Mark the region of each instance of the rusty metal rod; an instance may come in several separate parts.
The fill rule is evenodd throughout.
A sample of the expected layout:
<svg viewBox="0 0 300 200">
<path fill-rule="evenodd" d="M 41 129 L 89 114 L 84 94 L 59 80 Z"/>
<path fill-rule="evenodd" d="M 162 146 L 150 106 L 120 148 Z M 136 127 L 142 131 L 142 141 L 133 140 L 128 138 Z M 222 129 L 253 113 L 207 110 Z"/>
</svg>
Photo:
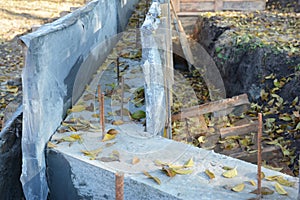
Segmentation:
<svg viewBox="0 0 300 200">
<path fill-rule="evenodd" d="M 258 113 L 258 126 L 257 143 L 257 176 L 258 180 L 257 187 L 257 191 L 258 199 L 260 200 L 261 198 L 261 178 L 262 180 L 261 173 L 261 167 L 262 163 L 261 154 L 261 145 L 262 129 L 263 124 L 262 123 L 262 113 Z"/>
<path fill-rule="evenodd" d="M 102 134 L 102 138 L 104 138 L 105 132 L 105 118 L 104 113 L 105 115 L 104 104 L 104 93 L 102 93 L 101 96 L 101 111 L 100 116 L 101 120 Z"/>
<path fill-rule="evenodd" d="M 115 175 L 115 186 L 116 198 L 114 199 L 119 200 L 123 200 L 124 198 L 124 174 L 120 172 L 117 172 Z"/>
<path fill-rule="evenodd" d="M 124 99 L 124 78 L 122 75 L 121 80 L 121 119 L 123 122 L 123 113 L 124 101 L 123 103 Z"/>
<path fill-rule="evenodd" d="M 117 71 L 117 82 L 119 86 L 120 78 L 120 69 L 119 65 L 120 65 L 119 61 L 119 57 L 118 56 L 116 61 Z"/>
<path fill-rule="evenodd" d="M 98 96 L 99 110 L 99 116 L 100 122 L 99 120 L 100 128 L 102 126 L 101 111 L 101 87 L 99 84 L 98 86 L 97 90 L 98 88 L 97 92 Z"/>
</svg>

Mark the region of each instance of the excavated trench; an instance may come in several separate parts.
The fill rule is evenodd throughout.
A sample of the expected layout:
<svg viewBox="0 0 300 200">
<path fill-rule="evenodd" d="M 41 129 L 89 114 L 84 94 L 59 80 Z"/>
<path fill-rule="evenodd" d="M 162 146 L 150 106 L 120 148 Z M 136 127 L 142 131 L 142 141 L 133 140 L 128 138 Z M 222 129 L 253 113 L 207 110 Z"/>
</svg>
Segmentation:
<svg viewBox="0 0 300 200">
<path fill-rule="evenodd" d="M 297 160 L 298 160 L 300 151 L 299 144 L 300 140 L 299 127 L 300 120 L 299 116 L 300 80 L 299 68 L 300 58 L 299 54 L 292 54 L 287 51 L 279 51 L 271 45 L 267 45 L 257 44 L 254 39 L 237 43 L 235 38 L 230 35 L 230 32 L 235 31 L 234 27 L 229 25 L 227 26 L 218 25 L 218 21 L 223 19 L 217 16 L 211 17 L 200 16 L 197 21 L 194 31 L 194 37 L 206 50 L 214 60 L 222 77 L 226 91 L 226 96 L 231 97 L 246 93 L 251 103 L 251 108 L 245 113 L 248 118 L 256 118 L 258 112 L 262 112 L 264 117 L 264 146 L 267 147 L 271 144 L 278 147 L 278 151 L 269 152 L 269 155 L 265 157 L 266 163 L 276 167 L 283 167 L 283 172 L 293 175 L 297 175 L 299 167 Z M 229 155 L 236 153 L 235 148 L 230 148 L 226 153 L 226 147 L 217 144 L 222 148 L 215 148 L 215 151 Z M 248 160 L 248 157 L 241 158 L 255 163 L 257 159 L 252 159 Z M 237 139 L 238 143 L 241 144 L 241 140 Z M 241 150 L 243 145 L 238 145 Z"/>
</svg>

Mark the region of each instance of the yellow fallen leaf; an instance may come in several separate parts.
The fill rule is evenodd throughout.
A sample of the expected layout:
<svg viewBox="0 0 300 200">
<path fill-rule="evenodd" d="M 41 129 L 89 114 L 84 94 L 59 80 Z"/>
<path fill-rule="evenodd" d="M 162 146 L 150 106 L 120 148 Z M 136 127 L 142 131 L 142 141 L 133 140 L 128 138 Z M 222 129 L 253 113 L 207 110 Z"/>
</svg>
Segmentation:
<svg viewBox="0 0 300 200">
<path fill-rule="evenodd" d="M 168 166 L 170 168 L 175 169 L 179 169 L 186 168 L 184 166 L 180 165 L 175 165 L 167 163 L 168 164 L 164 166 Z"/>
<path fill-rule="evenodd" d="M 273 73 L 268 76 L 263 77 L 266 79 L 274 79 L 275 77 L 275 75 Z"/>
<path fill-rule="evenodd" d="M 201 136 L 197 139 L 200 144 L 206 143 L 205 142 L 205 136 Z"/>
<path fill-rule="evenodd" d="M 146 171 L 143 171 L 144 175 L 145 175 L 149 178 L 153 179 L 154 181 L 160 185 L 161 183 L 160 179 L 151 175 L 149 175 L 151 174 Z"/>
<path fill-rule="evenodd" d="M 273 167 L 269 165 L 267 165 L 265 161 L 262 163 L 263 168 L 264 167 L 275 171 L 280 171 L 284 168 L 280 167 L 280 168 Z"/>
<path fill-rule="evenodd" d="M 112 156 L 117 157 L 118 157 L 119 159 L 120 155 L 119 151 L 115 150 L 112 151 Z"/>
<path fill-rule="evenodd" d="M 168 163 L 160 161 L 161 160 L 155 160 L 154 162 L 156 166 L 164 166 L 168 165 Z"/>
<path fill-rule="evenodd" d="M 102 138 L 102 142 L 108 141 L 113 139 L 117 136 L 116 135 L 112 135 L 107 133 L 106 135 L 105 133 L 103 140 Z"/>
<path fill-rule="evenodd" d="M 265 101 L 269 98 L 267 98 L 269 94 L 270 93 L 267 93 L 263 88 L 260 92 L 261 99 L 264 101 L 265 99 Z"/>
<path fill-rule="evenodd" d="M 69 131 L 76 132 L 78 131 L 72 126 L 69 126 L 67 127 L 71 130 Z"/>
<path fill-rule="evenodd" d="M 194 171 L 190 169 L 185 170 L 187 169 L 172 169 L 176 174 L 187 175 L 188 174 L 190 174 Z"/>
<path fill-rule="evenodd" d="M 72 134 L 69 136 L 77 140 L 81 140 L 81 138 L 82 140 L 81 135 L 77 134 Z"/>
<path fill-rule="evenodd" d="M 261 194 L 264 195 L 270 195 L 274 193 L 275 192 L 267 187 L 262 187 L 261 190 Z M 258 194 L 258 190 L 256 189 L 252 191 L 249 193 Z"/>
<path fill-rule="evenodd" d="M 91 160 L 94 160 L 98 155 L 98 154 L 102 152 L 103 148 L 101 147 L 98 148 L 90 151 L 86 150 L 81 150 L 82 154 L 83 152 L 85 156 L 89 156 Z"/>
<path fill-rule="evenodd" d="M 184 165 L 184 167 L 189 168 L 189 167 L 193 167 L 194 165 L 194 163 L 193 158 L 190 158 Z"/>
<path fill-rule="evenodd" d="M 236 192 L 239 192 L 243 190 L 245 186 L 245 185 L 246 184 L 243 183 L 239 184 L 235 186 L 232 188 L 230 189 Z"/>
<path fill-rule="evenodd" d="M 48 149 L 49 148 L 54 148 L 58 146 L 49 141 L 47 144 Z"/>
<path fill-rule="evenodd" d="M 295 184 L 295 182 L 292 182 L 287 180 L 282 177 L 281 177 L 276 180 L 279 184 L 286 186 L 291 187 L 293 187 Z"/>
<path fill-rule="evenodd" d="M 59 141 L 66 142 L 74 142 L 78 140 L 74 138 L 69 136 L 64 136 L 66 137 L 62 137 Z"/>
<path fill-rule="evenodd" d="M 140 162 L 140 159 L 138 157 L 134 157 L 132 160 L 132 164 L 134 165 Z"/>
<path fill-rule="evenodd" d="M 264 172 L 261 172 L 261 179 L 264 179 L 265 177 L 265 176 Z"/>
<path fill-rule="evenodd" d="M 292 187 L 294 186 L 295 182 L 287 181 L 289 180 L 284 179 L 284 177 L 280 175 L 277 175 L 273 176 L 269 176 L 265 177 L 266 180 L 271 181 L 275 181 L 280 184 L 285 186 Z"/>
<path fill-rule="evenodd" d="M 214 173 L 207 169 L 206 168 L 205 172 L 210 179 L 216 178 L 215 177 Z"/>
<path fill-rule="evenodd" d="M 222 175 L 227 178 L 232 178 L 238 175 L 236 168 L 233 169 L 225 171 Z"/>
<path fill-rule="evenodd" d="M 232 170 L 233 168 L 232 167 L 224 166 L 223 165 L 222 169 L 227 170 Z"/>
<path fill-rule="evenodd" d="M 107 132 L 107 134 L 114 135 L 118 134 L 118 131 L 115 129 L 109 129 Z"/>
<path fill-rule="evenodd" d="M 251 180 L 248 181 L 251 185 L 256 186 L 256 185 L 255 181 Z"/>
<path fill-rule="evenodd" d="M 287 195 L 288 194 L 284 189 L 279 183 L 275 183 L 275 190 L 281 195 Z"/>
<path fill-rule="evenodd" d="M 114 125 L 121 125 L 125 123 L 121 120 L 116 120 L 111 123 Z"/>
<path fill-rule="evenodd" d="M 100 115 L 98 114 L 92 114 L 92 117 L 95 118 L 100 118 Z"/>
<path fill-rule="evenodd" d="M 16 93 L 18 92 L 18 87 L 16 86 L 7 86 L 6 92 L 7 90 L 7 92 Z"/>
<path fill-rule="evenodd" d="M 62 138 L 59 140 L 57 141 L 60 142 L 68 142 L 72 143 L 78 141 L 80 144 L 83 140 L 79 134 L 71 134 L 70 136 L 66 136 Z"/>
<path fill-rule="evenodd" d="M 162 168 L 162 171 L 166 173 L 166 175 L 170 177 L 174 177 L 176 174 L 176 173 L 173 169 L 166 166 Z"/>
<path fill-rule="evenodd" d="M 292 102 L 292 106 L 295 106 L 297 104 L 298 100 L 298 95 Z"/>
<path fill-rule="evenodd" d="M 68 113 L 76 112 L 80 112 L 85 110 L 86 106 L 82 105 L 77 105 L 73 106 L 70 110 L 69 108 Z"/>
<path fill-rule="evenodd" d="M 269 181 L 273 181 L 277 179 L 279 176 L 280 175 L 277 175 L 273 176 L 268 176 L 264 178 Z"/>
</svg>

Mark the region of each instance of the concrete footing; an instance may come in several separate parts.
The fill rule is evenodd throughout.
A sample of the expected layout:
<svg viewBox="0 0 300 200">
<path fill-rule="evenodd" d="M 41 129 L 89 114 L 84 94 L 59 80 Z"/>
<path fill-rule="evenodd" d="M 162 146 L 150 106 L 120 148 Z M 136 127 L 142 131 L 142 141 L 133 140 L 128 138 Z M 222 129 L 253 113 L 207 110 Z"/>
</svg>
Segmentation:
<svg viewBox="0 0 300 200">
<path fill-rule="evenodd" d="M 256 182 L 257 166 L 243 161 L 185 144 L 162 138 L 151 138 L 135 139 L 129 136 L 124 130 L 129 130 L 121 125 L 120 132 L 114 140 L 105 143 L 100 140 L 102 134 L 90 133 L 81 133 L 85 146 L 79 143 L 73 143 L 70 147 L 68 143 L 61 143 L 55 148 L 48 149 L 48 173 L 50 188 L 51 199 L 115 199 L 115 172 L 125 172 L 124 198 L 129 200 L 134 199 L 177 199 L 192 200 L 196 199 L 209 200 L 214 199 L 218 200 L 227 199 L 234 199 L 238 200 L 256 198 L 256 194 L 249 193 L 258 187 L 250 184 L 250 179 Z M 297 198 L 297 192 L 298 179 L 267 169 L 263 168 L 263 172 L 268 176 L 279 175 L 290 181 L 295 182 L 295 187 L 287 187 L 283 186 L 289 195 L 281 195 L 276 192 L 274 187 L 275 182 L 263 180 L 261 185 L 275 191 L 274 194 L 265 196 L 264 199 L 292 199 Z M 161 171 L 161 167 L 154 164 L 156 160 L 163 162 L 171 163 L 175 165 L 182 165 L 191 158 L 194 160 L 194 166 L 190 168 L 194 171 L 188 175 L 177 175 L 171 178 Z M 80 151 L 86 148 L 92 150 L 100 147 L 104 148 L 98 157 L 109 157 L 112 151 L 119 151 L 119 161 L 107 162 L 103 162 L 97 158 L 95 160 L 91 160 Z M 222 174 L 225 166 L 236 167 L 238 174 L 235 178 L 225 178 Z M 245 189 L 240 192 L 231 191 L 231 188 L 241 183 L 245 183 Z M 148 171 L 151 175 L 160 179 L 161 183 L 160 185 L 153 180 L 144 175 L 142 171 Z M 211 179 L 206 175 L 205 170 L 208 170 L 215 174 L 215 179 Z M 133 158 L 139 158 L 140 162 L 132 164 Z M 62 135 L 56 134 L 53 139 L 58 137 L 62 137 Z M 113 143 L 113 145 L 108 147 L 107 143 Z"/>
</svg>

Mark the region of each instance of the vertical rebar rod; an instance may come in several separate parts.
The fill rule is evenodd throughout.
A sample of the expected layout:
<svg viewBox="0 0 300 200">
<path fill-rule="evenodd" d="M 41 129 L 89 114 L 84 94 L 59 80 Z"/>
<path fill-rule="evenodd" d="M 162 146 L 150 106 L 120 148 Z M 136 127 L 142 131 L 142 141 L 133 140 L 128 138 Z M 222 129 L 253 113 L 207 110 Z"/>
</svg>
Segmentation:
<svg viewBox="0 0 300 200">
<path fill-rule="evenodd" d="M 124 174 L 119 172 L 118 171 L 115 175 L 115 191 L 116 195 L 115 199 L 118 200 L 123 200 L 124 198 Z"/>
<path fill-rule="evenodd" d="M 124 105 L 123 100 L 124 102 L 124 78 L 122 75 L 121 80 L 121 120 L 123 120 L 123 109 Z"/>
<path fill-rule="evenodd" d="M 120 65 L 119 61 L 119 57 L 118 56 L 116 61 L 117 71 L 117 82 L 119 86 L 120 78 L 120 72 L 119 63 Z"/>
<path fill-rule="evenodd" d="M 104 105 L 104 93 L 102 93 L 101 96 L 101 111 L 100 116 L 102 124 L 101 123 L 102 131 L 102 138 L 104 138 L 105 132 L 105 119 L 104 112 L 105 114 Z"/>
<path fill-rule="evenodd" d="M 260 200 L 261 198 L 261 181 L 262 177 L 261 176 L 261 167 L 262 163 L 261 156 L 261 145 L 262 129 L 262 113 L 258 113 L 258 126 L 257 143 L 257 177 L 258 181 L 257 186 L 257 191 L 258 199 Z"/>
<path fill-rule="evenodd" d="M 98 94 L 97 92 L 98 96 L 99 110 L 99 117 L 100 121 L 99 119 L 100 128 L 102 125 L 101 110 L 102 110 L 101 105 L 102 105 L 101 100 L 101 87 L 99 84 L 97 89 L 99 90 L 97 90 Z"/>
</svg>

